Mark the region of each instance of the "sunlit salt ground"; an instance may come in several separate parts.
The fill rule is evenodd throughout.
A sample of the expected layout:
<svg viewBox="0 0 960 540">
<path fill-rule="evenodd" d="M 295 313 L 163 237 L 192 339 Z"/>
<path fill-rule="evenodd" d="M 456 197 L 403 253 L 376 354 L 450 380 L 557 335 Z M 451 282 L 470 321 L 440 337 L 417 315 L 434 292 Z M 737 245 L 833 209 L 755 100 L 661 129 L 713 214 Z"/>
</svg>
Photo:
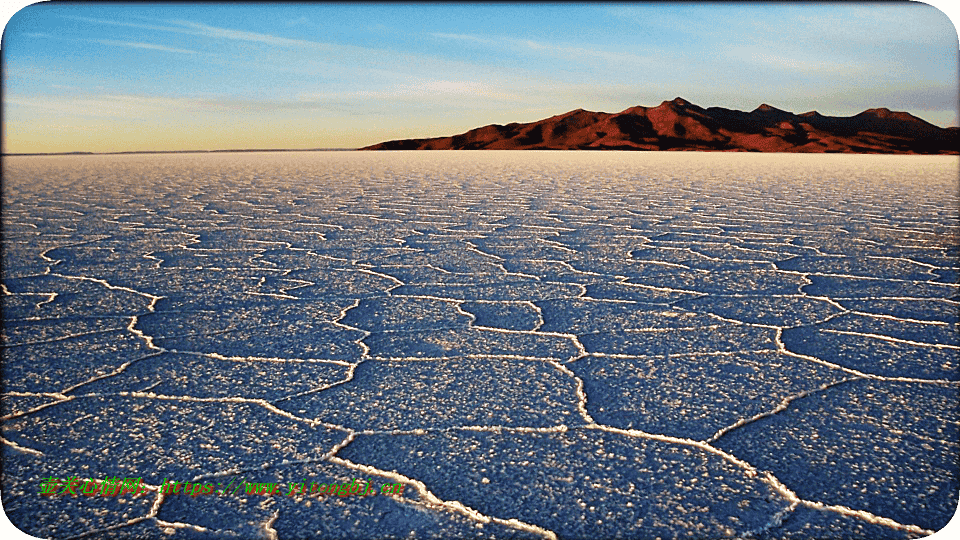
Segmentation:
<svg viewBox="0 0 960 540">
<path fill-rule="evenodd" d="M 614 538 L 917 538 L 942 528 L 956 511 L 958 494 L 958 245 L 958 161 L 957 157 L 536 152 L 327 152 L 143 156 L 26 157 L 4 159 L 2 203 L 3 507 L 14 524 L 37 537 L 240 538 Z M 338 482 L 359 478 L 407 484 L 403 497 L 359 497 L 163 496 L 156 488 L 164 480 L 223 482 L 238 477 L 260 482 Z M 47 477 L 141 477 L 152 491 L 141 497 L 40 497 L 40 480 Z"/>
</svg>

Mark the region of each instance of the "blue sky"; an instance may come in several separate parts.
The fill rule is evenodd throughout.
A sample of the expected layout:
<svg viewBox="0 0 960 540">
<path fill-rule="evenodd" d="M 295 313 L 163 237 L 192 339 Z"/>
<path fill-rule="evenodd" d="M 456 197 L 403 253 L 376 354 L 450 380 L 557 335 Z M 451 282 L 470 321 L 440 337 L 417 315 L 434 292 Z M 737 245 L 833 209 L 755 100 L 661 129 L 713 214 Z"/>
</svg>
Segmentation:
<svg viewBox="0 0 960 540">
<path fill-rule="evenodd" d="M 653 106 L 678 96 L 700 105 L 750 110 L 765 102 L 785 110 L 847 116 L 875 106 L 906 111 L 941 126 L 957 125 L 958 45 L 956 30 L 947 15 L 925 4 L 810 3 L 494 4 L 117 4 L 35 4 L 18 11 L 6 25 L 3 40 L 4 152 L 105 151 L 195 149 L 356 147 L 391 139 L 448 135 L 491 123 L 529 122 L 578 108 L 614 113 L 635 105 Z"/>
</svg>

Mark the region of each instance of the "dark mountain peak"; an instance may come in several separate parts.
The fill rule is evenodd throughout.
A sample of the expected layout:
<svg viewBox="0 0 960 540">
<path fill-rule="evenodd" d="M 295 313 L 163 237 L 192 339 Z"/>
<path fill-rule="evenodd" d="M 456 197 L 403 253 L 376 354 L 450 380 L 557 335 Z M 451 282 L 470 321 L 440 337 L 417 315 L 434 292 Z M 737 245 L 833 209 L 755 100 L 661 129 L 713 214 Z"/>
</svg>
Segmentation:
<svg viewBox="0 0 960 540">
<path fill-rule="evenodd" d="M 906 112 L 900 111 L 891 111 L 890 109 L 883 107 L 885 108 L 878 108 L 868 109 L 855 116 L 858 117 L 873 117 L 881 119 L 920 124 L 933 125 Z"/>
<path fill-rule="evenodd" d="M 621 115 L 645 115 L 649 107 L 641 106 L 635 106 L 624 110 L 617 114 Z"/>
<path fill-rule="evenodd" d="M 697 107 L 689 102 L 680 97 L 674 99 L 669 101 L 663 101 L 657 108 L 663 108 L 673 110 L 681 110 L 693 107 Z"/>
<path fill-rule="evenodd" d="M 772 112 L 789 114 L 787 112 L 767 104 L 763 103 L 752 112 L 772 113 Z"/>
<path fill-rule="evenodd" d="M 887 108 L 883 107 L 879 108 L 868 109 L 859 114 L 864 115 L 868 114 L 882 118 L 886 118 L 891 116 L 892 111 Z"/>
<path fill-rule="evenodd" d="M 618 113 L 593 112 L 579 109 L 534 122 L 486 126 L 448 137 L 390 141 L 371 146 L 365 149 L 425 150 L 444 149 L 492 149 L 665 150 L 845 153 L 960 154 L 960 128 L 943 129 L 904 112 L 891 111 L 885 108 L 870 109 L 852 117 L 823 116 L 815 110 L 796 115 L 764 103 L 750 113 L 718 107 L 702 108 L 678 97 L 654 107 L 635 106 Z"/>
<path fill-rule="evenodd" d="M 558 115 L 556 115 L 544 120 L 559 120 L 578 117 L 580 116 L 597 114 L 596 113 L 580 108 Z"/>
</svg>

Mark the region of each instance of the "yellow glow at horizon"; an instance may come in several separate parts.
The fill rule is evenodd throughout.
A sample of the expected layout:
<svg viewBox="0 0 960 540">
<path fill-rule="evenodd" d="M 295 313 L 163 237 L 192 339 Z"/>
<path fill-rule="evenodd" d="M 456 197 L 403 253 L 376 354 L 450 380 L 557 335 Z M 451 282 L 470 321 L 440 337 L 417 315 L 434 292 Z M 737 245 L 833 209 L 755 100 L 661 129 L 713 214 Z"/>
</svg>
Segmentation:
<svg viewBox="0 0 960 540">
<path fill-rule="evenodd" d="M 211 112 L 168 111 L 164 116 L 152 112 L 130 117 L 98 116 L 99 111 L 92 111 L 87 115 L 5 104 L 3 153 L 37 153 L 163 151 L 250 149 L 357 148 L 396 139 L 447 136 L 499 121 L 499 118 L 487 119 L 483 113 L 471 111 L 462 115 L 451 115 L 441 120 L 405 115 L 380 117 L 366 116 L 317 117 L 301 111 L 285 111 L 281 113 L 245 113 L 240 116 L 223 111 Z M 539 118 L 543 113 L 519 114 L 531 117 L 528 122 Z M 507 112 L 514 119 L 518 112 Z"/>
</svg>

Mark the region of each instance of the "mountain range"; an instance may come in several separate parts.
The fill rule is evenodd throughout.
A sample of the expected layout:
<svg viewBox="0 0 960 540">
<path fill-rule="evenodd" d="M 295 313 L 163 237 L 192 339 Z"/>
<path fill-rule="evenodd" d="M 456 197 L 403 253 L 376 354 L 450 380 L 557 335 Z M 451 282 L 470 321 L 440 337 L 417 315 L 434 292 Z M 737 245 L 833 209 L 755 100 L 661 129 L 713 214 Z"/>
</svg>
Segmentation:
<svg viewBox="0 0 960 540">
<path fill-rule="evenodd" d="M 715 107 L 703 108 L 679 97 L 655 107 L 635 106 L 618 113 L 593 112 L 580 109 L 531 123 L 492 124 L 452 136 L 421 139 L 394 140 L 366 147 L 361 150 L 504 149 L 730 151 L 818 153 L 960 154 L 960 127 L 941 128 L 905 112 L 892 111 L 886 108 L 869 109 L 850 117 L 825 116 L 815 111 L 796 114 L 764 104 L 750 112 Z"/>
</svg>

